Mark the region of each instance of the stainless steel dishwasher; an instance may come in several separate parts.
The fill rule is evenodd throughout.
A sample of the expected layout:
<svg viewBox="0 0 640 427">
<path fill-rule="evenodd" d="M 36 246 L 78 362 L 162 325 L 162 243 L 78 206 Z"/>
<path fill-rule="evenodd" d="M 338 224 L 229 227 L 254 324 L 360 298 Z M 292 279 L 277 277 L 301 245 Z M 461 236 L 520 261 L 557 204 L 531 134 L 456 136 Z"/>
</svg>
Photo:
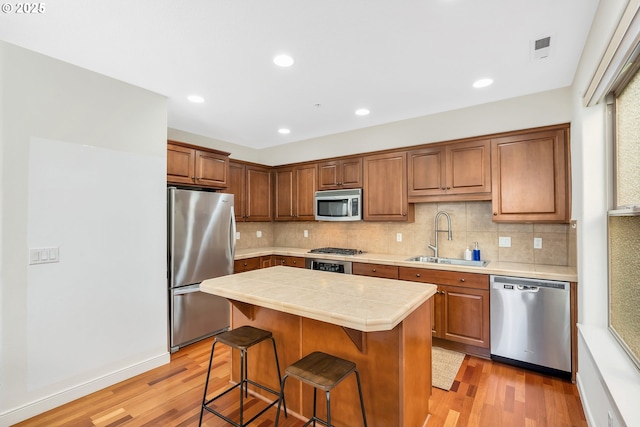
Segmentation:
<svg viewBox="0 0 640 427">
<path fill-rule="evenodd" d="M 571 376 L 571 336 L 570 313 L 570 282 L 563 282 L 490 275 L 491 359 L 566 378 Z"/>
</svg>

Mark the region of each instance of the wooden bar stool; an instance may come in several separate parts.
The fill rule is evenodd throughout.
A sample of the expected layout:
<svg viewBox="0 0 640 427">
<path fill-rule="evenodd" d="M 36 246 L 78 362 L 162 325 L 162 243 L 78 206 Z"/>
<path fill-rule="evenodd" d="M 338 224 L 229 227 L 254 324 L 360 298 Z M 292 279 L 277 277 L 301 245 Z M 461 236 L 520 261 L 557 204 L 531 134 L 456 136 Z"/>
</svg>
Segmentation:
<svg viewBox="0 0 640 427">
<path fill-rule="evenodd" d="M 277 391 L 256 382 L 252 380 L 248 379 L 248 365 L 247 361 L 248 357 L 247 349 L 259 343 L 268 339 L 272 341 L 279 383 L 282 384 L 282 380 L 276 347 L 276 344 L 271 332 L 250 326 L 243 326 L 233 330 L 221 333 L 215 336 L 211 352 L 200 415 L 199 426 L 202 425 L 203 414 L 205 410 L 223 419 L 229 423 L 237 427 L 243 427 L 247 425 L 277 403 L 280 411 L 280 401 L 283 397 L 282 390 Z M 207 401 L 207 392 L 211 370 L 215 347 L 218 342 L 240 351 L 240 379 L 239 383 L 234 385 Z M 251 384 L 279 397 L 270 403 L 258 413 L 244 423 L 244 398 L 248 396 L 248 384 Z M 239 422 L 236 422 L 209 406 L 213 402 L 236 388 L 240 388 L 240 397 Z M 285 417 L 287 417 L 286 403 L 284 406 Z"/>
<path fill-rule="evenodd" d="M 357 382 L 364 427 L 367 427 L 367 423 L 359 374 L 354 363 L 350 361 L 321 352 L 313 352 L 286 368 L 281 387 L 282 393 L 281 397 L 282 401 L 278 403 L 278 410 L 276 416 L 275 426 L 277 427 L 279 420 L 280 403 L 284 403 L 284 388 L 286 379 L 291 376 L 301 381 L 314 387 L 313 408 L 313 417 L 306 422 L 303 427 L 308 426 L 312 421 L 314 427 L 317 421 L 329 427 L 331 427 L 330 396 L 330 391 L 350 374 L 355 373 Z M 318 389 L 322 390 L 326 393 L 327 415 L 327 420 L 325 421 L 316 416 L 316 398 Z"/>
</svg>

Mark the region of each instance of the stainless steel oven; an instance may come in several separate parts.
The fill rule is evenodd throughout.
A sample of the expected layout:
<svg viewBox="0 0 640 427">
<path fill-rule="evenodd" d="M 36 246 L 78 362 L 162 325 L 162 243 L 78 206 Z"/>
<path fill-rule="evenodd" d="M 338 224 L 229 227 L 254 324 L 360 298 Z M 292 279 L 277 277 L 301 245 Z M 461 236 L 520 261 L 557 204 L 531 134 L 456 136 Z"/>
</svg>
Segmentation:
<svg viewBox="0 0 640 427">
<path fill-rule="evenodd" d="M 306 268 L 316 270 L 333 272 L 347 274 L 352 274 L 352 263 L 349 261 L 344 261 L 320 259 L 316 259 L 306 258 Z"/>
<path fill-rule="evenodd" d="M 306 268 L 310 269 L 348 274 L 352 274 L 352 262 L 345 260 L 336 260 L 317 258 L 306 258 Z M 329 247 L 319 248 L 310 250 L 309 253 L 322 255 L 325 254 L 347 256 L 359 255 L 364 253 L 363 251 L 356 249 Z"/>
</svg>

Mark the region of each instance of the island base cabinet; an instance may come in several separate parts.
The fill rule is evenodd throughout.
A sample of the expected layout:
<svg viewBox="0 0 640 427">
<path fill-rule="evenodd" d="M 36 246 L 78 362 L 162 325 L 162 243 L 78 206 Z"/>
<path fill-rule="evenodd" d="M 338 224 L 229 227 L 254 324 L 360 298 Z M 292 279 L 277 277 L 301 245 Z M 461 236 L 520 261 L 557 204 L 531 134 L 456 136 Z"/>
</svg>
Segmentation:
<svg viewBox="0 0 640 427">
<path fill-rule="evenodd" d="M 428 416 L 431 391 L 431 335 L 425 325 L 431 320 L 431 303 L 429 299 L 392 330 L 362 333 L 362 352 L 342 327 L 261 307 L 234 302 L 232 313 L 232 328 L 249 325 L 272 331 L 276 340 L 282 373 L 287 366 L 314 351 L 322 351 L 355 362 L 360 373 L 368 425 L 374 427 L 402 426 L 411 427 L 425 426 Z M 356 380 L 352 374 L 331 391 L 332 424 L 338 427 L 350 427 L 361 425 L 361 413 Z M 299 414 L 305 419 L 311 418 L 313 410 L 313 388 L 294 379 L 286 381 L 285 393 L 287 408 L 291 415 Z M 269 345 L 262 343 L 250 350 L 248 373 L 272 387 L 277 387 L 277 374 L 273 371 L 273 352 Z M 239 355 L 234 354 L 232 358 L 232 377 L 235 382 L 239 377 Z M 326 407 L 323 394 L 320 390 L 317 408 L 319 416 L 326 419 Z M 262 394 L 262 390 L 253 390 Z"/>
</svg>

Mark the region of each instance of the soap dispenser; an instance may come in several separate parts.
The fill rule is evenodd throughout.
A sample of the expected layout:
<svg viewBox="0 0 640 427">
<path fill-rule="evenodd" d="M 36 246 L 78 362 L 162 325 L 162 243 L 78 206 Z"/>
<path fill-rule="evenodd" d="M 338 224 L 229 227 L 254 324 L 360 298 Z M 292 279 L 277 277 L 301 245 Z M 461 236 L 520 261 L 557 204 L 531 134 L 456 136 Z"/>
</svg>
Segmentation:
<svg viewBox="0 0 640 427">
<path fill-rule="evenodd" d="M 472 256 L 473 260 L 478 261 L 482 260 L 481 259 L 480 254 L 480 250 L 478 246 L 478 242 L 475 242 L 475 246 L 473 250 Z"/>
<path fill-rule="evenodd" d="M 472 252 L 468 246 L 464 252 L 464 259 L 467 260 L 472 260 Z"/>
</svg>

